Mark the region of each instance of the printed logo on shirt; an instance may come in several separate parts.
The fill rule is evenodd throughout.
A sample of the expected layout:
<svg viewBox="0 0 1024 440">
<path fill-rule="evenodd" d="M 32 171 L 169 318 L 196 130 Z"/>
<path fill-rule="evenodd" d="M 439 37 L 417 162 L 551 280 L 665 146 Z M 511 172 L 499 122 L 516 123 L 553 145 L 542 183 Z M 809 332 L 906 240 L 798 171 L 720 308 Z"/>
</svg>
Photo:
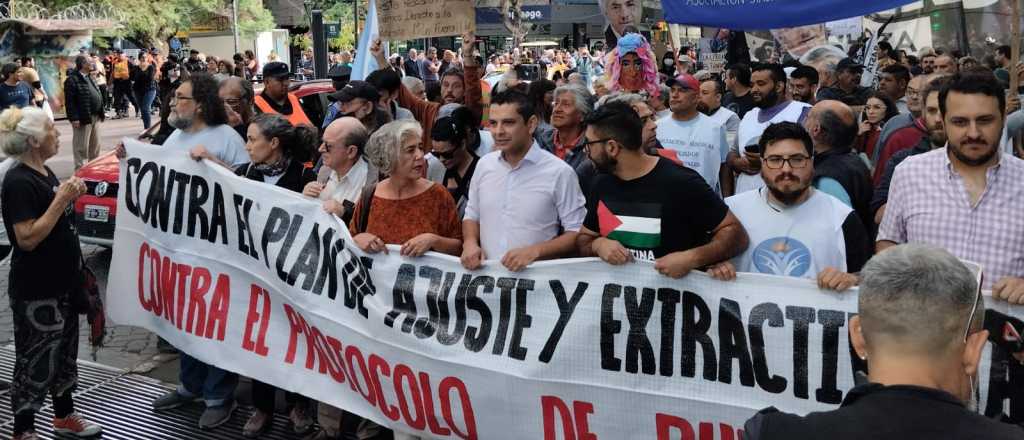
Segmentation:
<svg viewBox="0 0 1024 440">
<path fill-rule="evenodd" d="M 752 262 L 758 272 L 776 275 L 794 277 L 801 277 L 810 269 L 812 258 L 809 248 L 798 240 L 788 237 L 775 237 L 759 243 L 753 251 Z"/>
<path fill-rule="evenodd" d="M 613 202 L 609 204 L 599 200 L 597 210 L 600 234 L 610 239 L 618 241 L 625 247 L 640 252 L 631 252 L 638 259 L 653 261 L 654 256 L 651 250 L 661 245 L 661 205 L 652 203 L 641 203 Z"/>
</svg>

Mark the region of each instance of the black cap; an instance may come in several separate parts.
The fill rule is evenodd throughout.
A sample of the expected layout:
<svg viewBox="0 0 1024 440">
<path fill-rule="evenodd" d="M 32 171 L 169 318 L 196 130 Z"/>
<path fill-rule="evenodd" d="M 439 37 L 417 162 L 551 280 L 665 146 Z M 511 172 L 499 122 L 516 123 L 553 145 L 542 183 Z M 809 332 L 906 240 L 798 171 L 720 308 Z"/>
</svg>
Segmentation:
<svg viewBox="0 0 1024 440">
<path fill-rule="evenodd" d="M 334 93 L 329 96 L 332 100 L 344 103 L 356 98 L 362 98 L 374 103 L 378 101 L 380 96 L 376 88 L 364 81 L 351 81 L 340 90 Z"/>
<path fill-rule="evenodd" d="M 190 52 L 190 54 L 199 54 L 200 52 L 196 49 L 191 49 Z"/>
<path fill-rule="evenodd" d="M 851 58 L 845 58 L 838 63 L 837 67 L 837 71 L 849 70 L 864 71 L 864 66 L 858 63 Z"/>
<path fill-rule="evenodd" d="M 291 73 L 286 63 L 278 61 L 270 62 L 264 65 L 262 71 L 263 78 L 275 78 L 290 77 Z"/>
</svg>

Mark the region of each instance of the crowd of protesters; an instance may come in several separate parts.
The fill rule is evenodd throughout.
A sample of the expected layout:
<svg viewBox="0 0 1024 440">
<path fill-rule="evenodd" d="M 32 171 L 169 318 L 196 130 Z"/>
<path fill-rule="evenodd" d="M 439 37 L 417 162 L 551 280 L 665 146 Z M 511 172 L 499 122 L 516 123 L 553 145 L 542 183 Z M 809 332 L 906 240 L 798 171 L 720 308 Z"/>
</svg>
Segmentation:
<svg viewBox="0 0 1024 440">
<path fill-rule="evenodd" d="M 657 58 L 641 35 L 625 32 L 610 50 L 516 50 L 482 59 L 467 34 L 459 51 L 429 49 L 386 58 L 379 41 L 368 50 L 382 68 L 361 80 L 349 81 L 351 53 L 332 54 L 330 67 L 337 75 L 325 120 L 311 120 L 289 88 L 294 73 L 312 69 L 308 53 L 294 69 L 279 61 L 257 62 L 250 52 L 226 61 L 193 53 L 186 61 L 150 53 L 133 62 L 116 53 L 103 60 L 81 54 L 69 82 L 76 165 L 95 156 L 95 124 L 104 118 L 111 84 L 115 117 L 126 116 L 128 101 L 141 110 L 147 127 L 151 105 L 159 106 L 160 128 L 154 141 L 259 181 L 321 201 L 325 210 L 346 222 L 356 245 L 367 253 L 388 252 L 387 245 L 397 245 L 402 255 L 415 257 L 431 251 L 457 256 L 468 271 L 490 263 L 518 272 L 538 261 L 590 255 L 613 265 L 638 263 L 674 279 L 698 269 L 727 282 L 746 272 L 812 279 L 827 292 L 860 287 L 860 316 L 851 321 L 851 344 L 872 383 L 858 386 L 838 411 L 802 418 L 766 409 L 748 422 L 746 438 L 884 437 L 919 433 L 913 422 L 943 413 L 928 429 L 962 438 L 1020 438 L 1024 431 L 969 413 L 980 357 L 990 323 L 1013 319 L 985 309 L 980 290 L 992 291 L 990 301 L 1024 304 L 1024 185 L 1024 162 L 1014 145 L 1024 125 L 1017 92 L 1006 94 L 1009 73 L 1008 48 L 998 48 L 996 70 L 931 48 L 912 58 L 881 44 L 877 87 L 861 87 L 862 64 L 854 58 L 827 56 L 808 64 L 735 63 L 720 73 L 701 70 L 685 50 Z M 15 312 L 17 363 L 12 390 L 15 440 L 35 439 L 34 419 L 47 393 L 53 397 L 56 428 L 80 436 L 101 430 L 73 411 L 77 318 L 65 294 L 71 288 L 43 271 L 79 269 L 81 257 L 68 204 L 85 189 L 77 178 L 61 184 L 43 163 L 58 149 L 52 119 L 26 102 L 0 115 L 3 152 L 17 158 L 2 186 L 3 219 L 13 247 L 11 298 Z M 181 353 L 180 387 L 153 402 L 161 412 L 203 400 L 200 428 L 215 429 L 232 418 L 238 375 Z M 285 392 L 289 422 L 296 435 L 322 439 L 416 438 L 305 397 Z M 253 409 L 243 429 L 245 437 L 260 437 L 274 422 L 276 387 L 253 380 Z M 34 326 L 25 321 L 24 310 L 45 304 L 60 325 Z M 16 80 L 5 84 L 0 99 L 34 99 Z M 49 350 L 50 368 L 40 382 L 42 365 L 25 357 L 41 349 Z M 971 260 L 986 268 L 981 285 L 959 260 Z M 26 288 L 24 279 L 54 279 L 53 286 Z M 494 87 L 482 78 L 492 72 L 503 72 Z"/>
</svg>

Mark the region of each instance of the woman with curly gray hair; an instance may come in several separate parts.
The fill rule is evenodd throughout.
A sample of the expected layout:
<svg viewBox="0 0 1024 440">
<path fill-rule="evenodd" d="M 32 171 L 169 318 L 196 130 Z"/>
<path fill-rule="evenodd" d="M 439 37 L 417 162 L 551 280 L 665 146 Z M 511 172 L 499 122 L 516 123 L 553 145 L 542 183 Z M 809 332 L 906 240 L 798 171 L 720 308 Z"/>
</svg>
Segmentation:
<svg viewBox="0 0 1024 440">
<path fill-rule="evenodd" d="M 81 279 L 81 252 L 73 215 L 73 201 L 87 190 L 81 179 L 73 177 L 61 184 L 44 161 L 56 155 L 59 147 L 59 133 L 43 109 L 27 107 L 23 109 L 10 108 L 0 113 L 0 151 L 19 160 L 6 174 L 0 190 L 0 205 L 5 227 L 13 245 L 13 253 L 9 278 L 9 295 L 14 327 L 15 363 L 11 392 L 12 411 L 15 415 L 13 430 L 15 440 L 36 440 L 35 416 L 42 406 L 47 394 L 51 394 L 55 416 L 53 424 L 55 432 L 80 436 L 93 436 L 103 431 L 100 426 L 86 420 L 74 410 L 72 394 L 77 385 L 78 315 L 72 306 L 72 293 Z"/>
<path fill-rule="evenodd" d="M 370 138 L 366 146 L 368 161 L 388 177 L 374 185 L 370 197 L 362 197 L 356 207 L 350 225 L 350 230 L 358 247 L 368 253 L 387 252 L 386 244 L 401 245 L 401 256 L 419 256 L 431 250 L 452 255 L 461 255 L 462 236 L 455 203 L 448 191 L 441 185 L 423 177 L 427 166 L 422 148 L 422 127 L 414 120 L 401 120 L 386 124 L 378 129 Z"/>
</svg>

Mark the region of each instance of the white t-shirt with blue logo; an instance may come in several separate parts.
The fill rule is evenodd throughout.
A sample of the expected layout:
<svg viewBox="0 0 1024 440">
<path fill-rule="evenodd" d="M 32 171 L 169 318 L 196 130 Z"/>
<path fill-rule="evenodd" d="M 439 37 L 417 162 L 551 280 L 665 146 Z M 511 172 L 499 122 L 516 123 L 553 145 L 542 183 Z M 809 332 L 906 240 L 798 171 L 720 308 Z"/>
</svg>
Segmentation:
<svg viewBox="0 0 1024 440">
<path fill-rule="evenodd" d="M 664 148 L 674 150 L 679 158 L 685 166 L 698 172 L 715 192 L 720 195 L 719 174 L 722 164 L 725 163 L 729 148 L 726 138 L 726 128 L 702 113 L 698 113 L 696 117 L 688 121 L 679 121 L 670 116 L 664 118 L 658 121 L 657 126 L 656 136 Z"/>
<path fill-rule="evenodd" d="M 747 231 L 751 242 L 746 251 L 732 260 L 738 272 L 748 272 L 816 279 L 819 272 L 827 267 L 832 267 L 847 272 L 847 256 L 843 225 L 853 210 L 831 195 L 815 190 L 808 199 L 798 206 L 786 207 L 768 203 L 766 187 L 725 198 L 725 202 Z"/>
</svg>

